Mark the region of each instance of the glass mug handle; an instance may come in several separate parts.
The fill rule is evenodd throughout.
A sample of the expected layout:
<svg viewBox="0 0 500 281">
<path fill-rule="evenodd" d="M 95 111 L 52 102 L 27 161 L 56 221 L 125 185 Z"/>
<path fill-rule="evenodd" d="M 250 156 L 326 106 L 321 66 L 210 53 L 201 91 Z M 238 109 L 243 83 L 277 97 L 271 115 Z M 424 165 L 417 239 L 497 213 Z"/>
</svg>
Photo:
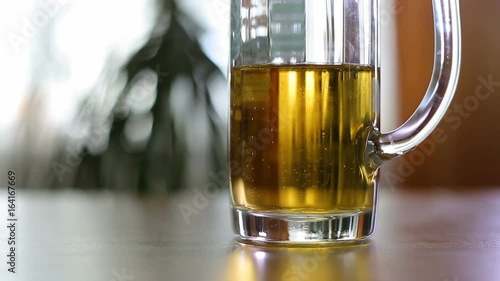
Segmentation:
<svg viewBox="0 0 500 281">
<path fill-rule="evenodd" d="M 435 26 L 435 45 L 434 66 L 431 81 L 423 100 L 416 111 L 404 125 L 389 133 L 380 133 L 376 130 L 369 136 L 366 153 L 368 163 L 374 168 L 378 167 L 384 162 L 404 154 L 414 149 L 428 137 L 437 126 L 444 116 L 453 98 L 458 82 L 461 60 L 461 34 L 459 0 L 433 0 L 433 7 Z"/>
</svg>

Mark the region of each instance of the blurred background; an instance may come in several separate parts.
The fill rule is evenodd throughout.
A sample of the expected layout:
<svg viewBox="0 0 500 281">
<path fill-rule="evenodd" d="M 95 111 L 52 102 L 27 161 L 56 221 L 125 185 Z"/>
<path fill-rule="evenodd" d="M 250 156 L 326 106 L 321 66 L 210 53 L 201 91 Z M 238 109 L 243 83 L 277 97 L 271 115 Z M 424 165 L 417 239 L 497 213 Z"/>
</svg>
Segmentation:
<svg viewBox="0 0 500 281">
<path fill-rule="evenodd" d="M 14 169 L 18 172 L 21 186 L 32 188 L 66 188 L 128 190 L 141 192 L 168 191 L 187 185 L 186 180 L 202 176 L 208 168 L 218 171 L 225 169 L 225 130 L 227 118 L 226 79 L 228 39 L 229 4 L 224 1 L 175 1 L 171 0 L 105 1 L 90 1 L 34 0 L 1 4 L 2 37 L 1 54 L 2 84 L 0 118 L 2 170 Z"/>
<path fill-rule="evenodd" d="M 34 189 L 49 188 L 104 189 L 135 192 L 166 192 L 205 183 L 210 172 L 217 173 L 226 169 L 226 126 L 228 118 L 227 67 L 229 48 L 229 0 L 142 0 L 128 1 L 106 0 L 26 0 L 0 3 L 0 136 L 0 178 L 5 183 L 7 170 L 17 170 L 19 186 Z M 500 37 L 496 29 L 500 22 L 496 14 L 500 7 L 500 2 L 493 0 L 462 1 L 463 49 L 463 67 L 458 93 L 448 115 L 439 128 L 446 141 L 437 143 L 431 139 L 417 150 L 385 167 L 382 173 L 382 184 L 386 186 L 492 186 L 500 184 L 499 164 L 500 148 L 496 141 L 500 136 L 499 112 L 500 96 L 500 68 L 497 63 L 500 59 Z M 433 38 L 431 1 L 399 0 L 382 0 L 382 130 L 386 131 L 396 128 L 412 114 L 425 92 L 432 68 Z"/>
<path fill-rule="evenodd" d="M 499 186 L 500 182 L 500 164 L 498 160 L 500 153 L 498 141 L 500 137 L 499 111 L 500 99 L 500 51 L 500 34 L 494 27 L 500 25 L 500 18 L 496 15 L 500 9 L 500 2 L 495 0 L 485 0 L 471 1 L 461 0 L 461 4 L 463 47 L 462 68 L 459 86 L 451 108 L 439 128 L 447 138 L 444 143 L 436 145 L 435 152 L 426 154 L 422 147 L 404 157 L 416 170 L 405 178 L 403 185 L 412 186 L 483 187 Z M 432 68 L 432 10 L 431 1 L 398 0 L 405 9 L 397 16 L 397 40 L 399 79 L 400 107 L 399 122 L 403 122 L 410 115 L 421 100 L 421 96 L 426 88 Z M 399 168 L 404 165 L 400 160 Z M 432 141 L 426 141 L 430 147 Z M 424 158 L 423 162 L 417 159 Z"/>
</svg>

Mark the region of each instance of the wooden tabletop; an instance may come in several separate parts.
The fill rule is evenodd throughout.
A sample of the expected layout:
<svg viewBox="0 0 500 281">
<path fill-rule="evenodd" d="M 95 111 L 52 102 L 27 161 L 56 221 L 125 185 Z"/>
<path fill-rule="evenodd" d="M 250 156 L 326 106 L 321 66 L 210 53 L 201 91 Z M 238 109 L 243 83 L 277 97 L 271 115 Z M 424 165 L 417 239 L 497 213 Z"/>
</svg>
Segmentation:
<svg viewBox="0 0 500 281">
<path fill-rule="evenodd" d="M 230 227 L 228 195 L 224 192 L 204 204 L 193 205 L 194 193 L 190 190 L 167 197 L 155 196 L 145 198 L 107 193 L 83 193 L 78 191 L 50 192 L 19 191 L 16 197 L 18 218 L 16 236 L 18 244 L 16 256 L 16 275 L 7 271 L 7 235 L 6 190 L 0 188 L 0 220 L 0 280 L 132 281 L 163 280 L 181 281 L 192 280 L 252 281 L 257 280 L 288 281 L 316 280 L 451 281 L 469 281 L 500 280 L 500 189 L 454 189 L 432 188 L 412 191 L 381 189 L 378 208 L 376 234 L 364 244 L 329 248 L 297 248 L 244 246 L 234 242 Z M 187 220 L 180 211 L 180 204 L 193 207 L 195 212 Z"/>
</svg>

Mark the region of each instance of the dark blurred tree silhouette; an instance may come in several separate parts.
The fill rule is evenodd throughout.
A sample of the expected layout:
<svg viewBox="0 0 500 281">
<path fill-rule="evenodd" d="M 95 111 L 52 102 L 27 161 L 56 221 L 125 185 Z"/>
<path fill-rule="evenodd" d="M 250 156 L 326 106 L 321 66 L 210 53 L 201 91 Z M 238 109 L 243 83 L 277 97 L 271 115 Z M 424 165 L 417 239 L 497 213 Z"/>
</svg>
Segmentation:
<svg viewBox="0 0 500 281">
<path fill-rule="evenodd" d="M 187 162 L 187 154 L 186 135 L 174 130 L 175 120 L 171 110 L 170 95 L 191 95 L 192 107 L 200 104 L 206 109 L 211 135 L 208 140 L 202 140 L 210 143 L 211 169 L 222 170 L 225 164 L 225 151 L 218 127 L 219 121 L 209 93 L 207 82 L 214 73 L 222 75 L 217 67 L 204 53 L 195 35 L 202 30 L 188 16 L 178 9 L 175 0 L 159 0 L 159 17 L 147 43 L 134 54 L 129 61 L 125 63 L 124 72 L 127 76 L 127 84 L 114 108 L 120 107 L 129 94 L 135 78 L 146 69 L 157 74 L 159 79 L 156 84 L 157 98 L 151 110 L 153 121 L 151 136 L 143 149 L 131 152 L 124 147 L 123 140 L 126 122 L 130 119 L 130 114 L 124 114 L 115 110 L 113 114 L 109 137 L 109 145 L 107 150 L 96 155 L 86 152 L 75 174 L 71 185 L 78 188 L 104 188 L 134 190 L 141 192 L 148 192 L 154 187 L 163 186 L 166 192 L 183 187 Z M 188 78 L 194 89 L 193 93 L 173 93 L 171 89 L 173 82 L 180 74 Z"/>
</svg>

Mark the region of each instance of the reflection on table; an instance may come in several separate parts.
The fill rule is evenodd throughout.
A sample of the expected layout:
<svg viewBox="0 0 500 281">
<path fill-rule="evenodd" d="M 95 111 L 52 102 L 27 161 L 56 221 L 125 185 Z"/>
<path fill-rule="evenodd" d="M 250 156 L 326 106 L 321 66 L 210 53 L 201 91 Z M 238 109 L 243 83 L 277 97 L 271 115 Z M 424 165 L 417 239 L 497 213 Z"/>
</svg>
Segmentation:
<svg viewBox="0 0 500 281">
<path fill-rule="evenodd" d="M 246 245 L 235 243 L 234 247 L 230 254 L 226 267 L 224 280 L 231 281 L 235 280 L 244 281 L 278 280 L 285 281 L 320 280 L 369 280 L 374 273 L 375 268 L 373 261 L 372 248 L 369 243 L 356 244 L 333 247 L 296 247 L 292 248 L 284 247 L 273 247 Z"/>
</svg>

